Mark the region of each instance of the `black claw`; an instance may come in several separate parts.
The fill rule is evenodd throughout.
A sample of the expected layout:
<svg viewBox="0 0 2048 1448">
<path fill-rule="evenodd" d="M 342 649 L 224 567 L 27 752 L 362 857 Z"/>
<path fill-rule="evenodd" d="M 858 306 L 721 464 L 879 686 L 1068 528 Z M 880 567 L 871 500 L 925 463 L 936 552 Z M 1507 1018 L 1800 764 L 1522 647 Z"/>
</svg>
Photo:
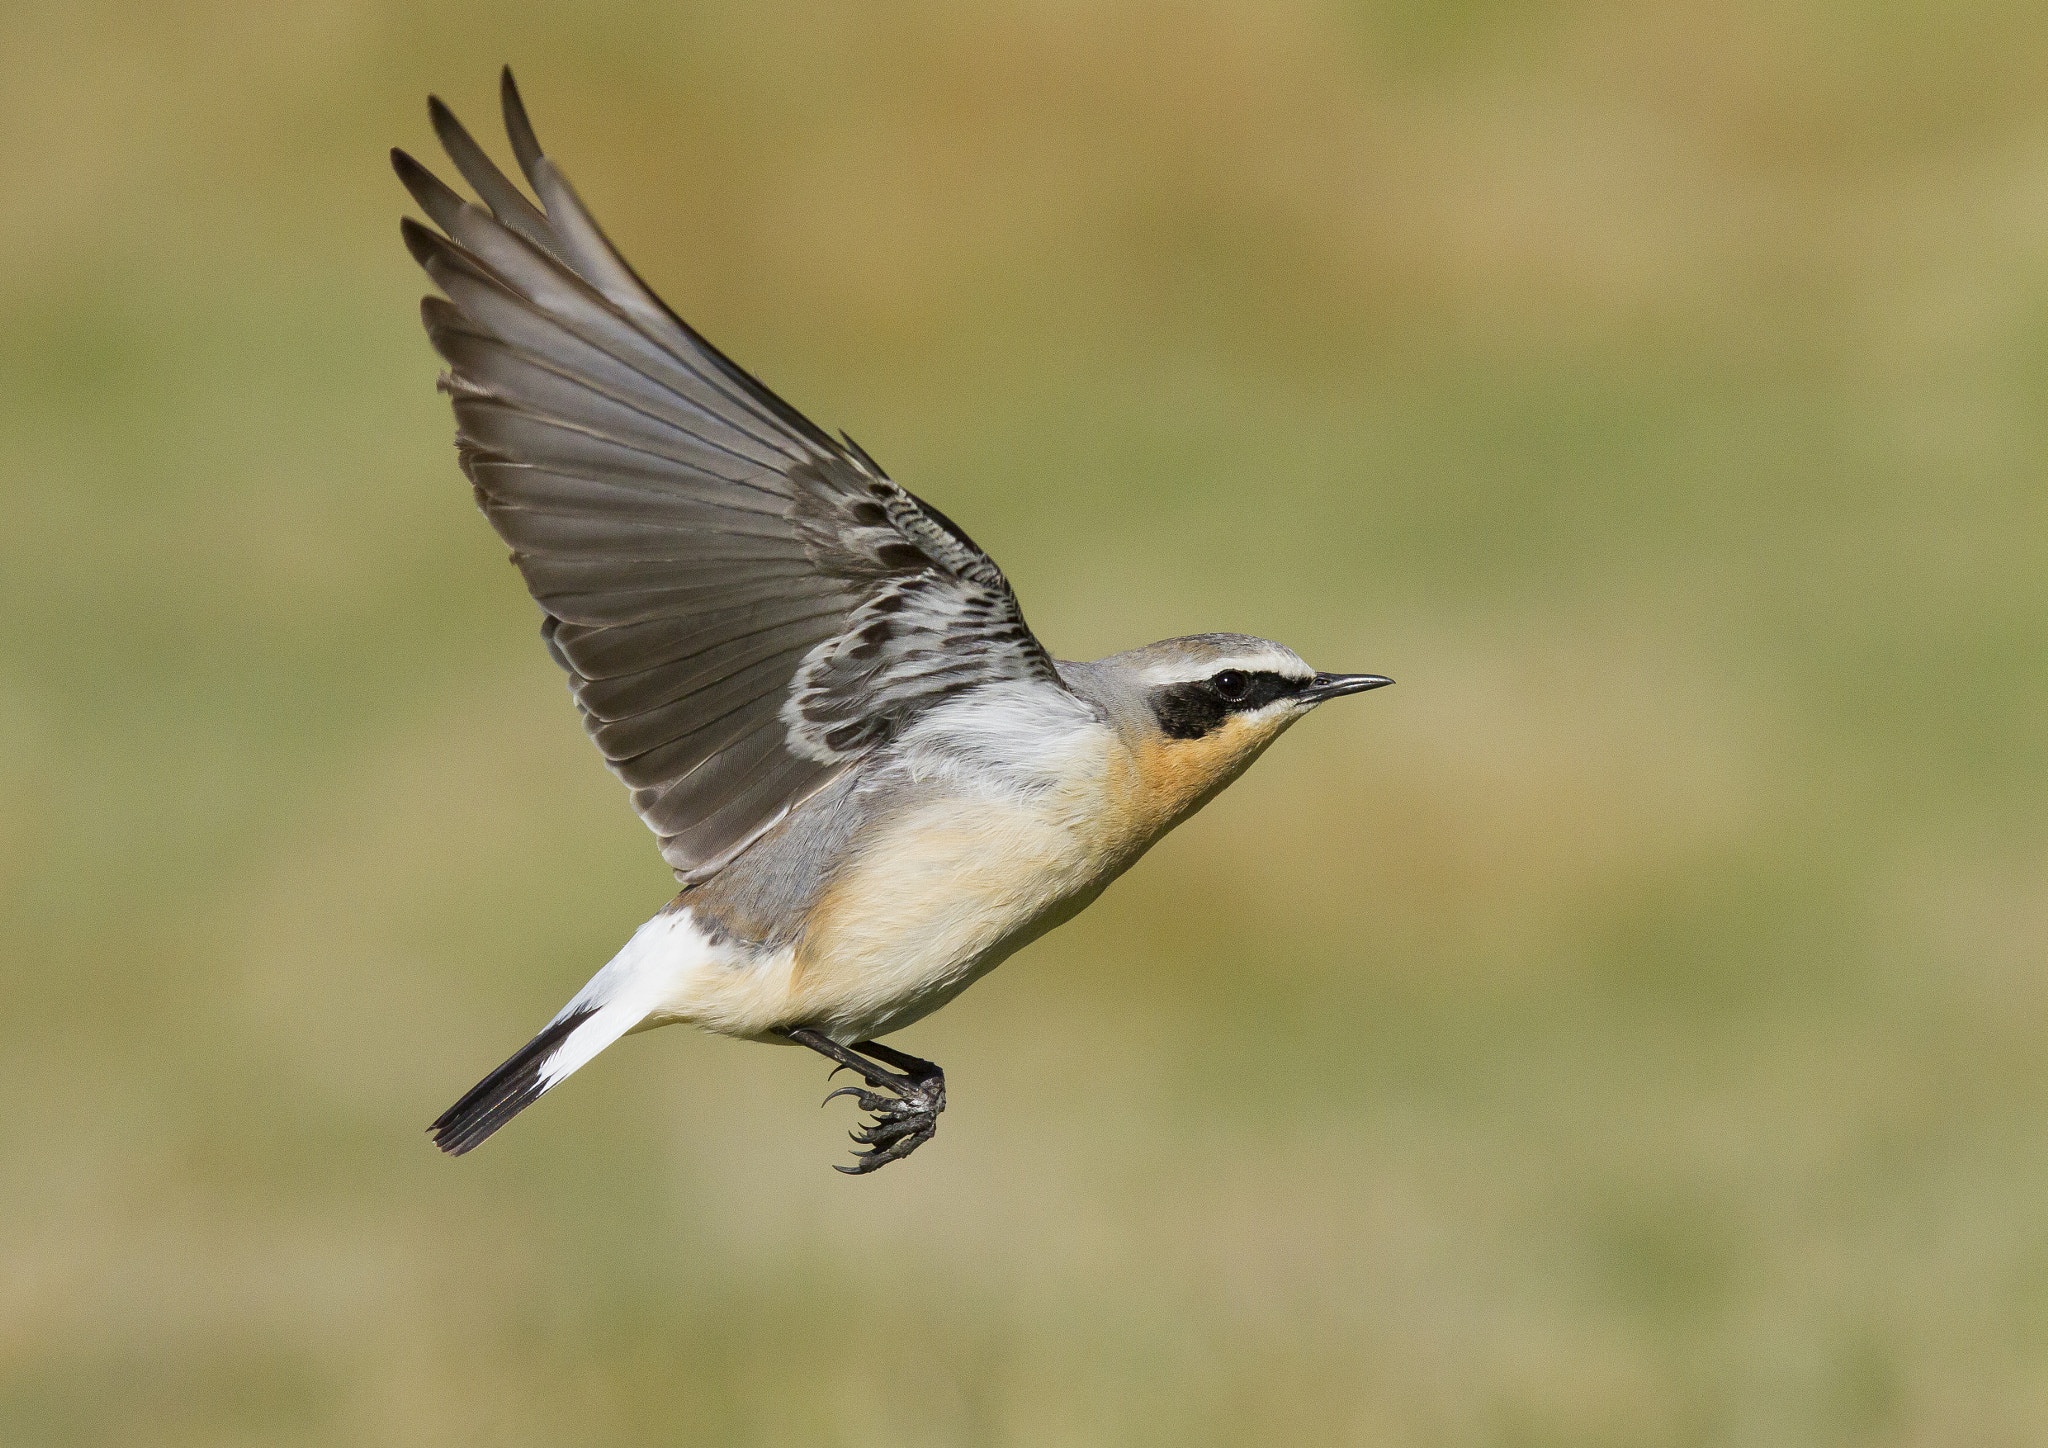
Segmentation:
<svg viewBox="0 0 2048 1448">
<path fill-rule="evenodd" d="M 849 1086 L 832 1091 L 821 1101 L 821 1107 L 832 1100 L 842 1096 L 854 1096 L 860 1109 L 874 1111 L 880 1109 L 888 1103 L 885 1099 L 860 1087 Z"/>
<path fill-rule="evenodd" d="M 793 1028 L 784 1033 L 792 1040 L 819 1052 L 837 1063 L 827 1081 L 843 1070 L 853 1070 L 866 1084 L 831 1090 L 820 1106 L 842 1096 L 853 1096 L 858 1108 L 875 1119 L 849 1133 L 850 1141 L 868 1150 L 856 1152 L 853 1166 L 834 1165 L 845 1174 L 864 1174 L 906 1156 L 935 1135 L 938 1115 L 946 1108 L 944 1073 L 934 1064 L 868 1041 L 848 1048 L 809 1028 Z M 883 1068 L 877 1061 L 896 1067 L 899 1074 Z"/>
<path fill-rule="evenodd" d="M 848 1134 L 858 1144 L 875 1147 L 886 1146 L 907 1135 L 914 1134 L 922 1130 L 921 1119 L 916 1117 L 899 1117 L 878 1121 L 870 1126 L 856 1129 Z"/>
<path fill-rule="evenodd" d="M 856 1164 L 851 1167 L 835 1165 L 835 1169 L 848 1174 L 864 1174 L 907 1156 L 935 1134 L 935 1125 L 929 1125 L 887 1146 L 856 1153 Z"/>
</svg>

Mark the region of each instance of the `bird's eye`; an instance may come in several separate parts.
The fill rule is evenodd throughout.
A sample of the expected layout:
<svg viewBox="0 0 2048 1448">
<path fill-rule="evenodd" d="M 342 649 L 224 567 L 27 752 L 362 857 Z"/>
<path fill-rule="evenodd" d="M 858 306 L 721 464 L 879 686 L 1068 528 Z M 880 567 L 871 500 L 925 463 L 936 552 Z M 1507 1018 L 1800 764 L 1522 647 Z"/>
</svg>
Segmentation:
<svg viewBox="0 0 2048 1448">
<path fill-rule="evenodd" d="M 1250 679 L 1245 672 L 1233 669 L 1222 670 L 1212 678 L 1211 684 L 1216 693 L 1224 700 L 1234 702 L 1246 698 L 1250 688 Z"/>
</svg>

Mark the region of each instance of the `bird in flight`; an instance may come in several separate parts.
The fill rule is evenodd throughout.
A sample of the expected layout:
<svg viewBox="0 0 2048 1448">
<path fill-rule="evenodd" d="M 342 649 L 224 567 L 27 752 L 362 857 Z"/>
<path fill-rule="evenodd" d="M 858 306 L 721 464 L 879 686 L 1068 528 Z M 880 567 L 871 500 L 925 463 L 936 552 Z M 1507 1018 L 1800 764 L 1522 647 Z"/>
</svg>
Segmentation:
<svg viewBox="0 0 2048 1448">
<path fill-rule="evenodd" d="M 1382 675 L 1320 673 L 1279 643 L 1224 632 L 1169 639 L 1091 662 L 1056 661 L 1029 629 L 1004 574 L 956 523 L 888 477 L 849 437 L 832 438 L 678 319 L 618 254 L 536 138 L 508 67 L 501 80 L 504 123 L 531 201 L 436 98 L 428 103 L 437 138 L 483 204 L 469 202 L 401 150 L 391 154 L 398 176 L 434 226 L 405 218 L 402 239 L 440 293 L 421 309 L 454 408 L 460 466 L 544 614 L 542 637 L 607 765 L 622 781 L 682 887 L 541 1031 L 428 1128 L 442 1151 L 463 1154 L 624 1034 L 681 1021 L 737 1038 L 804 1045 L 862 1082 L 839 1090 L 873 1118 L 856 1132 L 855 1174 L 901 1159 L 932 1138 L 946 1097 L 942 1070 L 879 1040 L 941 1007 L 1019 948 L 1082 910 L 1153 843 L 1233 781 L 1282 732 L 1324 701 L 1391 683 Z"/>
</svg>

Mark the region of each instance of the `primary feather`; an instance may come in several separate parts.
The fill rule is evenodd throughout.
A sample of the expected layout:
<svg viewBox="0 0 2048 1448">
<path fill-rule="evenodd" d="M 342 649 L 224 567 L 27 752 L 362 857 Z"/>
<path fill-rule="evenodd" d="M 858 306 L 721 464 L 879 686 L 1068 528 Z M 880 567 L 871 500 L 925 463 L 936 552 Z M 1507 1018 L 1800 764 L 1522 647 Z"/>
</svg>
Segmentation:
<svg viewBox="0 0 2048 1448">
<path fill-rule="evenodd" d="M 1063 687 L 997 565 L 947 518 L 889 480 L 858 447 L 831 438 L 679 320 L 620 257 L 536 139 L 508 70 L 502 84 L 506 128 L 522 172 L 541 204 L 530 201 L 438 100 L 429 103 L 434 129 L 456 167 L 486 204 L 473 205 L 401 151 L 393 167 L 438 231 L 407 219 L 404 240 L 442 293 L 421 306 L 430 340 L 448 364 L 462 466 L 546 617 L 543 633 L 595 741 L 682 882 L 705 880 L 839 773 L 893 739 L 923 711 L 977 684 L 1016 680 Z"/>
</svg>

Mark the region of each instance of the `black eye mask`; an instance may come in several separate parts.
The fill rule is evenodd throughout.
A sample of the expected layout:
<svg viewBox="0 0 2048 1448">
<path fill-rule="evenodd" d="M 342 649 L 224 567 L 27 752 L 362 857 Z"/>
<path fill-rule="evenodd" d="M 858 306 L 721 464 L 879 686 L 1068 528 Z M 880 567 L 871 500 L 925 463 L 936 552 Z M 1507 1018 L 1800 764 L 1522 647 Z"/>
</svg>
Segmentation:
<svg viewBox="0 0 2048 1448">
<path fill-rule="evenodd" d="M 1146 698 L 1163 732 L 1172 739 L 1198 739 L 1212 730 L 1231 714 L 1255 711 L 1279 699 L 1299 693 L 1308 682 L 1272 672 L 1224 671 L 1246 681 L 1240 691 L 1234 678 L 1230 681 L 1235 698 L 1225 698 L 1213 678 L 1162 686 L 1151 690 Z"/>
</svg>

